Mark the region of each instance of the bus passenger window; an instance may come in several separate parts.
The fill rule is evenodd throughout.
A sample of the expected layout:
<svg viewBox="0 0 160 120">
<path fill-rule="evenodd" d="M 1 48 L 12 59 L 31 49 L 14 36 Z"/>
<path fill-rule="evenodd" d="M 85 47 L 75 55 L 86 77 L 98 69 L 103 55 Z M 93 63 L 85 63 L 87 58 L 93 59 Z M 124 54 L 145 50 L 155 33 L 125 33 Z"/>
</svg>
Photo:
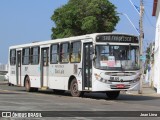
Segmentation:
<svg viewBox="0 0 160 120">
<path fill-rule="evenodd" d="M 59 55 L 58 49 L 59 51 L 59 45 L 57 44 L 55 44 L 51 46 L 51 56 L 50 54 L 51 58 L 51 61 L 50 59 L 51 64 L 55 64 L 58 63 L 58 58 L 59 60 L 58 53 Z"/>
<path fill-rule="evenodd" d="M 69 61 L 69 43 L 63 43 L 62 45 L 61 43 L 60 52 L 60 62 L 64 63 L 68 63 Z"/>
<path fill-rule="evenodd" d="M 10 65 L 15 65 L 16 63 L 16 50 L 10 50 Z"/>
<path fill-rule="evenodd" d="M 70 60 L 72 63 L 76 62 L 80 62 L 81 58 L 81 42 L 74 42 L 72 43 L 71 44 L 71 53 Z"/>
<path fill-rule="evenodd" d="M 39 56 L 40 48 L 38 47 L 34 47 L 32 48 L 31 49 L 31 64 L 39 64 Z"/>
<path fill-rule="evenodd" d="M 28 65 L 30 62 L 30 48 L 25 48 L 23 49 L 22 58 L 22 64 L 24 65 Z"/>
</svg>

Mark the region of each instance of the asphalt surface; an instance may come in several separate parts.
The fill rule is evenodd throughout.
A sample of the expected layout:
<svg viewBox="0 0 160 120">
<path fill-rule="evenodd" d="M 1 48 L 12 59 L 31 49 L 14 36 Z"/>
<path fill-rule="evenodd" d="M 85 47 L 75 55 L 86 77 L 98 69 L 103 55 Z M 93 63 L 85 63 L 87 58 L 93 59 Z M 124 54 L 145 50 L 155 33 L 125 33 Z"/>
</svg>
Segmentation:
<svg viewBox="0 0 160 120">
<path fill-rule="evenodd" d="M 118 98 L 117 100 L 109 100 L 104 93 L 86 93 L 85 92 L 84 97 L 72 97 L 69 92 L 65 92 L 64 94 L 53 94 L 52 90 L 35 92 L 26 92 L 24 87 L 9 86 L 5 84 L 1 84 L 0 87 L 0 110 L 7 111 L 160 111 L 160 97 L 155 91 L 151 91 L 155 93 L 152 94 L 150 93 L 141 94 L 131 93 L 133 92 L 128 93 L 122 92 Z M 93 119 L 97 119 L 102 120 L 98 117 L 94 118 L 88 117 L 75 117 L 72 119 L 82 120 L 83 119 L 88 120 Z M 120 120 L 123 118 L 111 118 L 105 117 L 105 119 L 110 119 L 108 120 L 115 119 Z M 53 119 L 51 118 L 36 118 L 39 119 Z M 65 117 L 59 117 L 56 119 L 65 119 L 63 118 Z M 152 120 L 157 119 L 155 116 Z M 138 119 L 143 119 L 140 117 L 138 117 Z M 147 118 L 146 118 L 145 120 L 151 120 Z M 66 119 L 71 119 L 73 118 L 65 118 Z M 132 119 L 132 117 L 128 119 Z"/>
</svg>

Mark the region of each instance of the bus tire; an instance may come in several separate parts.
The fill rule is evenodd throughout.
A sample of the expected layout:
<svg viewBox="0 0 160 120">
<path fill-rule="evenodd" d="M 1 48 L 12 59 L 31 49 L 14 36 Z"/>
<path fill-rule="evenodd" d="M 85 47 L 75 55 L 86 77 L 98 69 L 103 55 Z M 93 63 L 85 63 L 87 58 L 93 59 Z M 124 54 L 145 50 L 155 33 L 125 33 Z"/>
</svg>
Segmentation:
<svg viewBox="0 0 160 120">
<path fill-rule="evenodd" d="M 119 96 L 120 92 L 121 91 L 107 91 L 106 94 L 108 98 L 113 100 L 114 99 L 115 99 Z"/>
<path fill-rule="evenodd" d="M 25 80 L 25 88 L 27 92 L 32 92 L 33 91 L 33 87 L 32 89 L 30 85 L 30 80 L 28 76 L 27 76 Z"/>
<path fill-rule="evenodd" d="M 70 87 L 71 95 L 74 97 L 79 97 L 83 95 L 83 92 L 79 91 L 78 90 L 78 84 L 76 79 L 74 78 L 71 82 Z"/>
</svg>

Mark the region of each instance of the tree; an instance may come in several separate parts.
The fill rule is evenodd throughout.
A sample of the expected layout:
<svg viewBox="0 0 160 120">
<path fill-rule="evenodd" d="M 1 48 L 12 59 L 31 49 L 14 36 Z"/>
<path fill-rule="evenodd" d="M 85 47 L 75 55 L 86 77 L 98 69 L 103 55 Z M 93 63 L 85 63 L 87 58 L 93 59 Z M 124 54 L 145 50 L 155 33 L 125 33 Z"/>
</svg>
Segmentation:
<svg viewBox="0 0 160 120">
<path fill-rule="evenodd" d="M 151 51 L 150 50 L 150 46 L 148 46 L 146 52 L 146 63 L 149 64 L 150 62 L 150 55 Z"/>
<path fill-rule="evenodd" d="M 154 47 L 155 43 L 150 43 L 148 47 L 147 46 L 145 53 L 146 51 L 146 58 L 145 65 L 146 63 L 145 68 L 145 73 L 147 69 L 151 69 L 149 68 L 153 63 L 154 65 Z"/>
<path fill-rule="evenodd" d="M 156 43 L 150 43 L 146 50 L 146 64 L 148 64 L 152 63 L 153 65 L 154 59 L 154 44 Z"/>
<path fill-rule="evenodd" d="M 53 32 L 51 36 L 52 39 L 67 37 L 81 35 L 93 33 L 99 32 L 98 33 L 107 32 L 111 32 L 116 29 L 115 28 L 115 27 L 119 20 L 119 16 L 117 16 L 116 7 L 111 3 L 107 0 L 69 0 L 67 4 L 55 10 L 53 16 L 52 14 L 51 20 L 53 20 L 56 26 L 52 27 L 52 32 Z"/>
</svg>

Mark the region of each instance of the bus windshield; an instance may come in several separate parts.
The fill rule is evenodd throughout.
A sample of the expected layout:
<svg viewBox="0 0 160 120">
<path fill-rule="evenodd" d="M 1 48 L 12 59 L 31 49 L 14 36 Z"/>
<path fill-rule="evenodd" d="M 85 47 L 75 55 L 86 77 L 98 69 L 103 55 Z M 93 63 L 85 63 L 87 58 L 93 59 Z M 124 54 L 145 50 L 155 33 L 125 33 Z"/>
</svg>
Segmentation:
<svg viewBox="0 0 160 120">
<path fill-rule="evenodd" d="M 96 55 L 95 62 L 94 64 L 97 69 L 110 70 L 135 70 L 139 69 L 138 60 L 139 51 L 139 47 L 138 46 L 124 45 L 96 45 L 95 54 Z"/>
</svg>

